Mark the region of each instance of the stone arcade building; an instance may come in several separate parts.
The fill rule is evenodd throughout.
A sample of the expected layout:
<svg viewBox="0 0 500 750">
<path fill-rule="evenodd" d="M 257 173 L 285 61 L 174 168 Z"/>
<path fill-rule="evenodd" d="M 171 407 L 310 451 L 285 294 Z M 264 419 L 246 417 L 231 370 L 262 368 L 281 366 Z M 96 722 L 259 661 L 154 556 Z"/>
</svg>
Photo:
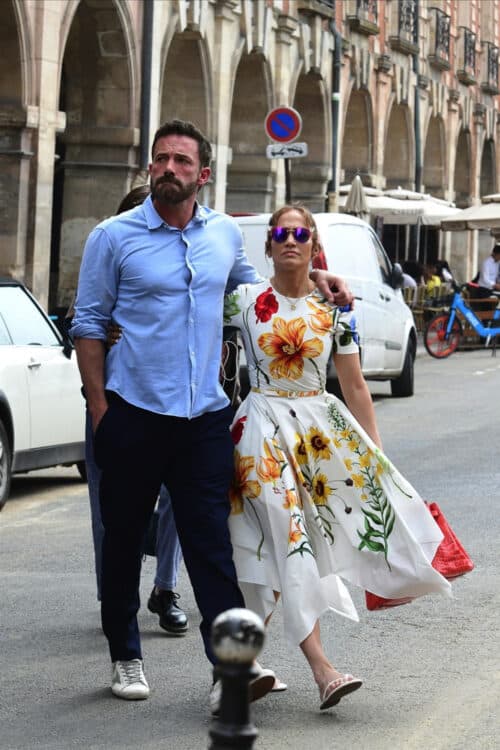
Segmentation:
<svg viewBox="0 0 500 750">
<path fill-rule="evenodd" d="M 304 201 L 315 210 L 323 210 L 328 189 L 332 208 L 338 186 L 360 173 L 365 185 L 423 190 L 466 206 L 498 190 L 499 147 L 498 52 L 500 37 L 500 0 L 2 0 L 0 34 L 0 274 L 20 278 L 51 309 L 65 306 L 73 295 L 85 236 L 96 223 L 112 213 L 133 183 L 145 180 L 151 134 L 164 119 L 175 117 L 194 120 L 209 136 L 214 146 L 214 176 L 201 199 L 218 209 L 230 211 L 265 211 L 285 200 L 283 161 L 266 159 L 265 113 L 278 104 L 296 107 L 304 119 L 300 140 L 308 143 L 309 156 L 292 162 L 293 197 Z M 491 239 L 467 233 L 442 236 L 440 249 L 464 279 L 475 270 L 479 250 Z"/>
</svg>

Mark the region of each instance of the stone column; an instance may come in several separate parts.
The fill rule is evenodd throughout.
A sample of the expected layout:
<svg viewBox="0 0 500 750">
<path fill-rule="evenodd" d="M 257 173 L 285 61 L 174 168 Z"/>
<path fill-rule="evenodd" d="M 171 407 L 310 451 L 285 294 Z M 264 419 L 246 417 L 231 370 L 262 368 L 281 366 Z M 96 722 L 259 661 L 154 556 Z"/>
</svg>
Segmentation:
<svg viewBox="0 0 500 750">
<path fill-rule="evenodd" d="M 239 16 L 235 12 L 239 3 L 235 0 L 220 0 L 216 7 L 215 16 L 214 73 L 214 118 L 216 139 L 215 157 L 213 167 L 215 182 L 213 206 L 216 210 L 224 211 L 226 206 L 227 171 L 232 158 L 229 144 L 230 134 L 230 122 L 232 106 L 232 54 L 237 44 Z"/>
<path fill-rule="evenodd" d="M 59 35 L 61 14 L 64 9 L 59 3 L 45 3 L 38 9 L 37 36 L 38 65 L 36 69 L 39 107 L 32 109 L 34 130 L 33 137 L 33 189 L 32 193 L 33 221 L 29 228 L 31 236 L 28 240 L 26 266 L 26 281 L 35 295 L 44 307 L 48 305 L 52 211 L 55 144 L 56 131 L 65 128 L 65 116 L 58 111 L 59 81 Z"/>
<path fill-rule="evenodd" d="M 385 127 L 387 124 L 387 114 L 390 104 L 392 91 L 391 90 L 393 67 L 391 59 L 389 55 L 383 54 L 378 57 L 375 65 L 376 75 L 376 83 L 374 107 L 374 122 L 373 167 L 376 177 L 374 181 L 374 186 L 381 189 L 386 187 L 384 175 L 385 138 L 386 136 Z"/>
<path fill-rule="evenodd" d="M 33 156 L 31 148 L 31 132 L 27 127 L 27 114 L 22 108 L 8 110 L 4 109 L 0 113 L 0 242 L 1 246 L 0 261 L 0 276 L 12 277 L 24 281 L 25 277 L 26 247 L 28 220 L 30 163 Z"/>
</svg>

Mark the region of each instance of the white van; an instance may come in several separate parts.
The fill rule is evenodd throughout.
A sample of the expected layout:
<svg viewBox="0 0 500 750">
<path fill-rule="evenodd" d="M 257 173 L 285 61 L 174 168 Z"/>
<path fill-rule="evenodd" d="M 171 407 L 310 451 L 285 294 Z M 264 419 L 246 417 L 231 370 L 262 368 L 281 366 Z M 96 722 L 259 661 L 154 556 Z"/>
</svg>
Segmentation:
<svg viewBox="0 0 500 750">
<path fill-rule="evenodd" d="M 391 395 L 401 397 L 413 396 L 414 391 L 414 362 L 416 353 L 417 337 L 413 316 L 402 295 L 402 273 L 399 265 L 391 263 L 374 231 L 368 223 L 347 214 L 319 213 L 314 215 L 325 254 L 329 270 L 345 279 L 356 298 L 355 309 L 360 337 L 362 371 L 368 380 L 391 380 Z M 265 256 L 264 247 L 270 214 L 260 214 L 252 216 L 235 216 L 244 236 L 246 250 L 250 261 L 264 277 L 272 276 L 272 264 Z"/>
</svg>

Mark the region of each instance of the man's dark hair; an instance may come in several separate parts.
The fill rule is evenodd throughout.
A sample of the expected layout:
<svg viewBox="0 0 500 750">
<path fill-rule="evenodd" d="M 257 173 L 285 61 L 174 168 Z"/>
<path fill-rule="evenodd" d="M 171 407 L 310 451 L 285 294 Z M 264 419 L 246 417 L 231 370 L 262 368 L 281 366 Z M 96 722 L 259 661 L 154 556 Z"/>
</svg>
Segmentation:
<svg viewBox="0 0 500 750">
<path fill-rule="evenodd" d="M 153 140 L 151 152 L 154 160 L 155 145 L 159 139 L 169 135 L 178 135 L 190 137 L 198 143 L 199 158 L 201 167 L 208 167 L 212 158 L 212 151 L 210 143 L 204 135 L 192 122 L 176 119 L 174 119 L 163 124 L 155 133 Z"/>
<path fill-rule="evenodd" d="M 493 253 L 498 254 L 500 254 L 500 244 L 497 243 L 493 248 Z"/>
<path fill-rule="evenodd" d="M 120 214 L 125 211 L 129 210 L 143 203 L 150 193 L 150 189 L 149 185 L 145 184 L 132 189 L 122 200 L 119 205 L 116 213 Z"/>
</svg>

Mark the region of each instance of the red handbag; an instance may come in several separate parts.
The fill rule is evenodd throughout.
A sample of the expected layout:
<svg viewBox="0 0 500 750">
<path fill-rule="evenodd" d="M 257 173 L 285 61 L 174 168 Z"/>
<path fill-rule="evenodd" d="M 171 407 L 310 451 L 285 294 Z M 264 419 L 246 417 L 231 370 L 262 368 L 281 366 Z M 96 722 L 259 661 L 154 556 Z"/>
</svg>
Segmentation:
<svg viewBox="0 0 500 750">
<path fill-rule="evenodd" d="M 444 578 L 451 579 L 464 574 L 473 570 L 474 564 L 448 523 L 437 503 L 426 503 L 431 514 L 443 533 L 444 537 L 435 554 L 432 565 Z M 373 610 L 382 609 L 409 603 L 413 601 L 413 597 L 408 597 L 396 599 L 387 599 L 366 591 L 365 595 L 367 610 Z"/>
</svg>

